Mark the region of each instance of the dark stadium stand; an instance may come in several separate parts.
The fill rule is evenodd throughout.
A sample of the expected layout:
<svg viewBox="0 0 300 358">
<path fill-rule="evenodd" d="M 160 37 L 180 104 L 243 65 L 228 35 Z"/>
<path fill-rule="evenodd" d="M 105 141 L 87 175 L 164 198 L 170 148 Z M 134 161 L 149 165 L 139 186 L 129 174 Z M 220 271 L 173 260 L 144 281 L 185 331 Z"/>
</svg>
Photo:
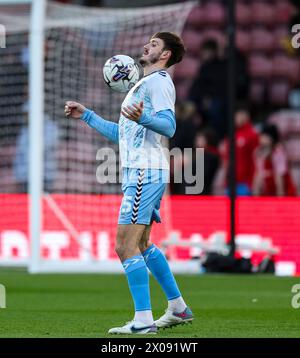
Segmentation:
<svg viewBox="0 0 300 358">
<path fill-rule="evenodd" d="M 250 80 L 248 101 L 252 107 L 263 111 L 267 109 L 270 113 L 274 111 L 269 120 L 277 125 L 283 135 L 289 158 L 293 177 L 299 192 L 300 188 L 300 115 L 298 111 L 281 111 L 282 108 L 289 108 L 289 93 L 294 87 L 299 86 L 300 70 L 300 57 L 291 56 L 287 48 L 287 42 L 290 36 L 289 29 L 289 23 L 293 14 L 293 7 L 288 0 L 261 0 L 245 1 L 237 1 L 236 18 L 237 24 L 236 39 L 237 47 L 247 58 Z M 190 86 L 197 73 L 198 68 L 202 65 L 199 60 L 199 53 L 200 47 L 204 40 L 211 38 L 216 39 L 223 49 L 226 43 L 226 16 L 224 4 L 219 0 L 211 0 L 201 2 L 188 17 L 183 34 L 187 49 L 187 55 L 181 64 L 176 67 L 175 74 L 175 83 L 177 87 L 177 98 L 182 101 L 187 99 Z M 217 182 L 215 193 L 221 192 Z"/>
<path fill-rule="evenodd" d="M 285 40 L 288 35 L 288 25 L 292 12 L 292 7 L 288 0 L 268 1 L 237 1 L 237 26 L 236 41 L 238 49 L 248 57 L 248 67 L 251 78 L 250 91 L 250 101 L 255 105 L 262 105 L 268 103 L 275 106 L 287 106 L 289 90 L 296 84 L 300 73 L 300 59 L 289 57 L 285 49 Z M 178 65 L 175 72 L 175 79 L 178 90 L 178 98 L 182 100 L 186 99 L 189 82 L 197 74 L 197 67 L 192 60 L 193 56 L 197 60 L 201 43 L 208 38 L 215 38 L 224 48 L 226 29 L 226 15 L 223 3 L 219 0 L 203 1 L 189 16 L 183 34 L 187 49 L 187 56 L 179 67 Z"/>
</svg>

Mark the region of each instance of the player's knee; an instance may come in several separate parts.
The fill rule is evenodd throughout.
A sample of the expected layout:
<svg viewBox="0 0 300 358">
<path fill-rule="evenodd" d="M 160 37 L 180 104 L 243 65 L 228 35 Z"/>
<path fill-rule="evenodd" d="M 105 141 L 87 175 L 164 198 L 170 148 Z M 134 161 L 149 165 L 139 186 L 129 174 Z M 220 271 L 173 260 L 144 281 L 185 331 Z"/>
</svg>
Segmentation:
<svg viewBox="0 0 300 358">
<path fill-rule="evenodd" d="M 123 261 L 129 257 L 130 257 L 131 251 L 132 251 L 131 248 L 130 242 L 125 242 L 127 241 L 119 237 L 117 237 L 117 239 L 115 247 L 115 251 L 121 261 Z"/>
<path fill-rule="evenodd" d="M 139 245 L 139 250 L 142 252 L 146 251 L 147 247 L 147 240 L 146 242 L 144 241 L 142 242 L 140 242 Z"/>
<path fill-rule="evenodd" d="M 152 244 L 153 243 L 149 241 L 149 239 L 146 241 L 141 241 L 139 244 L 139 249 L 141 253 L 145 252 Z"/>
<path fill-rule="evenodd" d="M 126 249 L 123 243 L 117 241 L 116 245 L 115 246 L 115 251 L 117 255 L 118 255 L 121 260 L 124 256 L 126 252 Z"/>
<path fill-rule="evenodd" d="M 115 251 L 122 262 L 123 261 L 127 259 L 140 253 L 138 246 L 134 241 L 126 240 L 118 240 L 118 238 L 115 247 Z"/>
</svg>

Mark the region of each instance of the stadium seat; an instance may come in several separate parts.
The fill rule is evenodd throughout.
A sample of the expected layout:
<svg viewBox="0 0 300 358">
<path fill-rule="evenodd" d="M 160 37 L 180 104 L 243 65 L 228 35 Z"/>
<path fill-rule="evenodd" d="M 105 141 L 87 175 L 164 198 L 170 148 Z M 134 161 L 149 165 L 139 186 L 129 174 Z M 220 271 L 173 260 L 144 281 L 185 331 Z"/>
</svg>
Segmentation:
<svg viewBox="0 0 300 358">
<path fill-rule="evenodd" d="M 252 29 L 251 34 L 251 49 L 254 51 L 258 50 L 260 51 L 264 51 L 264 52 L 273 50 L 274 46 L 274 34 L 270 31 L 263 27 L 256 28 L 256 27 Z"/>
<path fill-rule="evenodd" d="M 291 172 L 292 178 L 297 189 L 297 190 L 299 196 L 300 190 L 300 166 L 298 165 L 291 165 Z"/>
<path fill-rule="evenodd" d="M 203 8 L 199 6 L 197 6 L 191 11 L 187 19 L 186 24 L 189 27 L 197 28 L 197 29 L 202 27 L 203 25 L 205 15 L 204 14 Z"/>
<path fill-rule="evenodd" d="M 300 112 L 298 111 L 293 111 L 293 116 L 290 124 L 291 132 L 295 135 L 300 135 Z"/>
<path fill-rule="evenodd" d="M 16 152 L 16 147 L 13 143 L 13 145 L 6 145 L 1 146 L 0 157 L 0 168 L 1 188 L 1 192 L 5 193 L 12 192 L 16 192 L 17 190 L 17 184 L 15 176 L 13 170 L 13 163 L 15 158 Z"/>
<path fill-rule="evenodd" d="M 299 84 L 300 72 L 300 60 L 297 58 L 290 58 L 289 60 L 289 64 L 288 68 L 289 72 L 288 71 L 288 76 L 292 84 L 298 85 Z"/>
<path fill-rule="evenodd" d="M 289 59 L 286 55 L 282 53 L 282 54 L 275 55 L 272 60 L 272 75 L 275 76 L 279 76 L 288 77 L 289 73 Z"/>
<path fill-rule="evenodd" d="M 251 9 L 249 5 L 244 3 L 240 1 L 238 1 L 236 5 L 236 20 L 238 25 L 246 26 L 250 24 L 252 21 L 252 16 Z"/>
<path fill-rule="evenodd" d="M 239 29 L 238 29 L 236 33 L 236 43 L 239 50 L 245 53 L 247 53 L 250 51 L 251 47 L 251 36 L 249 32 L 250 31 L 246 31 Z"/>
<path fill-rule="evenodd" d="M 4 146 L 1 146 L 0 157 L 0 161 L 1 167 L 6 167 L 11 165 L 12 164 L 15 157 L 16 150 L 16 146 L 14 145 L 8 145 Z"/>
<path fill-rule="evenodd" d="M 284 40 L 290 35 L 288 29 L 287 25 L 286 24 L 284 25 L 279 25 L 274 28 L 273 33 L 274 37 L 273 46 L 273 51 L 278 50 L 284 50 L 285 48 L 284 44 Z"/>
<path fill-rule="evenodd" d="M 202 38 L 198 31 L 189 30 L 185 30 L 182 35 L 187 51 L 190 55 L 199 56 L 200 46 Z"/>
<path fill-rule="evenodd" d="M 290 162 L 294 164 L 300 164 L 300 137 L 298 138 L 292 138 L 286 141 L 285 144 L 285 145 L 289 159 Z"/>
<path fill-rule="evenodd" d="M 274 55 L 272 62 L 272 75 L 275 76 L 280 76 L 288 78 L 291 82 L 297 84 L 299 80 L 300 74 L 300 61 L 297 59 L 291 58 L 287 56 L 284 54 Z"/>
<path fill-rule="evenodd" d="M 275 4 L 273 5 L 274 13 L 274 23 L 288 23 L 291 17 L 293 12 L 293 8 L 289 1 L 281 0 L 277 0 Z"/>
<path fill-rule="evenodd" d="M 270 77 L 272 73 L 272 63 L 268 57 L 264 55 L 260 54 L 250 54 L 248 64 L 249 68 L 249 72 L 252 78 L 253 77 L 258 78 L 262 78 L 266 79 Z"/>
<path fill-rule="evenodd" d="M 252 1 L 251 3 L 252 23 L 257 24 L 271 25 L 274 23 L 275 15 L 274 9 L 272 5 L 266 2 L 258 1 Z"/>
<path fill-rule="evenodd" d="M 187 56 L 186 56 L 181 63 L 177 64 L 175 71 L 175 74 L 177 78 L 187 79 L 191 79 L 194 78 L 197 73 L 197 72 L 199 65 L 199 60 L 195 58 Z"/>
<path fill-rule="evenodd" d="M 210 1 L 210 2 L 204 5 L 203 10 L 204 14 L 204 18 L 203 21 L 208 25 L 220 26 L 224 25 L 226 19 L 224 6 L 218 1 Z"/>
<path fill-rule="evenodd" d="M 192 80 L 190 79 L 186 80 L 184 80 L 177 83 L 179 84 L 176 84 L 176 96 L 177 100 L 181 100 L 179 101 L 185 100 L 187 99 L 190 87 L 191 87 Z"/>
<path fill-rule="evenodd" d="M 265 101 L 266 95 L 266 88 L 265 81 L 252 79 L 250 86 L 250 99 L 251 103 L 258 105 L 262 105 Z"/>
<path fill-rule="evenodd" d="M 276 106 L 287 106 L 288 99 L 288 95 L 290 88 L 290 86 L 288 80 L 283 79 L 281 80 L 274 80 L 269 84 L 268 89 L 268 96 L 270 103 Z"/>
<path fill-rule="evenodd" d="M 10 166 L 9 168 L 0 168 L 1 188 L 1 193 L 13 193 L 18 192 L 18 186 L 14 175 L 13 170 Z"/>
</svg>

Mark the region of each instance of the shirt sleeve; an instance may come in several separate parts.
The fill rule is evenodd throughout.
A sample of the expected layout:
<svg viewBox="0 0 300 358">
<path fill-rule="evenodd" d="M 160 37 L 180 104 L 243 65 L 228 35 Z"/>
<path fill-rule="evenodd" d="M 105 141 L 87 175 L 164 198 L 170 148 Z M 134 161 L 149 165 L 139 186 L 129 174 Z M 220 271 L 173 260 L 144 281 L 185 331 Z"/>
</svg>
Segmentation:
<svg viewBox="0 0 300 358">
<path fill-rule="evenodd" d="M 176 129 L 176 123 L 174 113 L 170 110 L 164 110 L 157 112 L 155 116 L 145 115 L 147 114 L 143 113 L 139 121 L 139 124 L 144 126 L 145 127 L 150 129 L 157 133 L 165 136 L 169 138 L 173 137 L 174 134 Z"/>
<path fill-rule="evenodd" d="M 151 102 L 153 108 L 156 113 L 163 110 L 170 110 L 175 114 L 175 101 L 176 97 L 174 85 L 172 81 L 169 77 L 164 77 L 164 75 L 159 74 L 153 78 L 148 84 L 149 95 Z"/>
<path fill-rule="evenodd" d="M 91 128 L 93 128 L 110 140 L 115 143 L 119 143 L 119 139 L 118 124 L 104 119 L 92 111 L 93 110 L 86 109 L 83 114 L 82 113 L 81 120 L 82 120 L 88 124 Z"/>
</svg>

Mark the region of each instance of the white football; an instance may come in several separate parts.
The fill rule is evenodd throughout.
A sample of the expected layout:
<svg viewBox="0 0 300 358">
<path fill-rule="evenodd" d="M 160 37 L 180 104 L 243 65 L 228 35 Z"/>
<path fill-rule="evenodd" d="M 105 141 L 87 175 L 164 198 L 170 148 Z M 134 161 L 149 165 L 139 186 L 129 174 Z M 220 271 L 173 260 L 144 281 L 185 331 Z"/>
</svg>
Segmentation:
<svg viewBox="0 0 300 358">
<path fill-rule="evenodd" d="M 104 80 L 109 87 L 113 90 L 119 92 L 127 92 L 138 82 L 140 75 L 139 67 L 138 66 L 131 57 L 124 55 L 115 55 L 106 61 L 103 67 L 103 74 Z"/>
</svg>

